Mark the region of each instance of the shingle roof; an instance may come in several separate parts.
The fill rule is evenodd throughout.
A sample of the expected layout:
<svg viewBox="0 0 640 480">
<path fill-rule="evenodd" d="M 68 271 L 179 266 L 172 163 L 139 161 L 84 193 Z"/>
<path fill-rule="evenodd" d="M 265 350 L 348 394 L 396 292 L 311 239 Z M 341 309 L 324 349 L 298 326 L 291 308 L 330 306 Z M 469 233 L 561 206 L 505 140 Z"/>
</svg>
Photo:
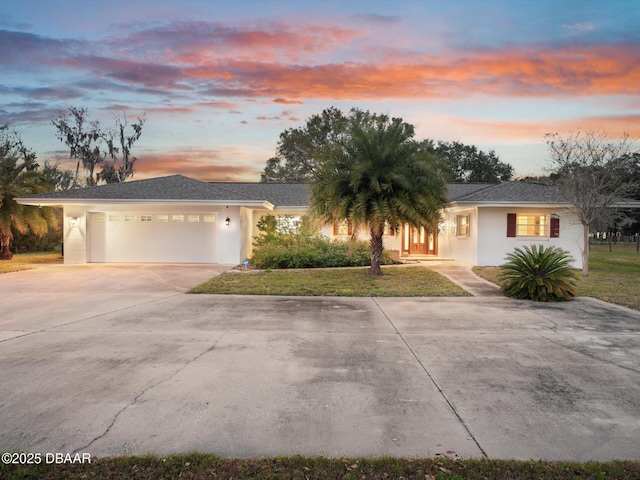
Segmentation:
<svg viewBox="0 0 640 480">
<path fill-rule="evenodd" d="M 290 184 L 280 183 L 252 183 L 246 182 L 242 183 L 230 182 L 216 182 L 212 184 L 215 185 L 234 190 L 234 191 L 265 200 L 278 207 L 305 207 L 309 205 L 308 185 L 301 183 Z"/>
<path fill-rule="evenodd" d="M 496 185 L 495 184 L 479 183 L 453 183 L 447 185 L 447 196 L 449 201 L 456 201 L 457 199 L 484 189 L 490 188 Z"/>
<path fill-rule="evenodd" d="M 559 205 L 568 203 L 557 191 L 554 187 L 542 185 L 519 182 L 507 182 L 499 184 L 449 184 L 450 192 L 449 199 L 459 204 L 504 203 L 530 203 Z"/>
<path fill-rule="evenodd" d="M 193 179 L 180 175 L 162 177 L 102 185 L 94 187 L 54 192 L 37 195 L 29 198 L 55 199 L 118 200 L 240 200 L 261 200 L 228 188 Z"/>
<path fill-rule="evenodd" d="M 38 199 L 55 200 L 65 204 L 64 200 L 80 200 L 137 201 L 146 200 L 189 201 L 246 202 L 252 204 L 266 201 L 279 208 L 309 206 L 309 195 L 307 185 L 301 184 L 230 182 L 204 182 L 179 175 L 161 177 L 79 189 L 47 193 L 30 197 L 29 200 Z M 557 205 L 566 203 L 553 187 L 519 182 L 509 182 L 500 184 L 473 183 L 469 184 L 448 184 L 448 199 L 460 205 L 500 203 L 532 203 Z"/>
</svg>

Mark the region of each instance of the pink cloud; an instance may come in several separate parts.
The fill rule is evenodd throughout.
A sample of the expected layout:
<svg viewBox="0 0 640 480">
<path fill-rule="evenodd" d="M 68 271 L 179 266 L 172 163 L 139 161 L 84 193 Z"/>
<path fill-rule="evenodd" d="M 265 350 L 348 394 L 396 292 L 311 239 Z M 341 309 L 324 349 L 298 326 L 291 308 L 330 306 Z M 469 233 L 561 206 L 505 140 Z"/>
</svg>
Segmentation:
<svg viewBox="0 0 640 480">
<path fill-rule="evenodd" d="M 227 157 L 235 155 L 233 149 L 225 150 L 220 150 L 201 148 L 191 148 L 182 150 L 165 150 L 161 152 L 144 151 L 137 154 L 138 160 L 135 165 L 136 169 L 135 178 L 147 178 L 164 175 L 181 174 L 205 181 L 257 181 L 262 170 L 244 165 L 234 165 Z"/>
<path fill-rule="evenodd" d="M 28 34 L 3 34 L 9 40 L 17 42 L 11 54 L 0 52 L 0 59 L 7 65 L 19 63 L 22 52 L 29 55 L 31 68 L 60 68 L 76 70 L 93 81 L 82 80 L 88 89 L 102 81 L 102 87 L 117 91 L 124 87 L 150 93 L 182 94 L 205 103 L 211 97 L 269 98 L 279 104 L 300 104 L 306 98 L 353 100 L 394 98 L 403 99 L 425 99 L 469 96 L 478 94 L 530 98 L 559 96 L 640 94 L 640 44 L 619 44 L 540 48 L 518 47 L 492 50 L 449 52 L 448 56 L 436 57 L 405 51 L 395 53 L 385 50 L 377 57 L 367 45 L 368 56 L 359 49 L 364 32 L 352 28 L 307 24 L 278 23 L 232 26 L 203 22 L 177 22 L 166 26 L 108 39 L 109 51 L 98 42 L 86 45 L 79 54 L 79 42 L 55 41 Z M 48 87 L 52 95 L 68 94 L 73 83 L 65 90 L 57 90 L 55 86 Z M 359 59 L 357 61 L 327 61 L 336 56 Z"/>
</svg>

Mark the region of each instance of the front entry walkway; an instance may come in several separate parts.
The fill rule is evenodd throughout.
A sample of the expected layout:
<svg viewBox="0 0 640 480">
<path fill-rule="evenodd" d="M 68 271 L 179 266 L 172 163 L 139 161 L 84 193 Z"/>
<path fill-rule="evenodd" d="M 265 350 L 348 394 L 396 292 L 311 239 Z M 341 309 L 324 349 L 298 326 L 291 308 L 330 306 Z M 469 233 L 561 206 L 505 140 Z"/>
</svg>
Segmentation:
<svg viewBox="0 0 640 480">
<path fill-rule="evenodd" d="M 503 295 L 499 287 L 493 283 L 481 278 L 473 273 L 469 265 L 451 262 L 426 262 L 428 268 L 437 272 L 444 276 L 448 279 L 473 295 L 477 297 L 501 297 Z"/>
</svg>

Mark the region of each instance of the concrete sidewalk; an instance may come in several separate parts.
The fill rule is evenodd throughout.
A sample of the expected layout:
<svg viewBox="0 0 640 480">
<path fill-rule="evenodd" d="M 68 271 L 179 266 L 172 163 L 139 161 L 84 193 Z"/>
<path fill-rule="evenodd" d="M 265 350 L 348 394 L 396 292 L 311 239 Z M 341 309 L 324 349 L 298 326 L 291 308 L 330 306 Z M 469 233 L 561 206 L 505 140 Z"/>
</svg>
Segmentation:
<svg viewBox="0 0 640 480">
<path fill-rule="evenodd" d="M 433 262 L 431 261 L 422 263 L 425 267 L 437 272 L 444 276 L 451 281 L 467 291 L 476 297 L 502 297 L 504 296 L 499 287 L 493 283 L 486 280 L 478 276 L 471 270 L 471 266 L 452 262 Z"/>
</svg>

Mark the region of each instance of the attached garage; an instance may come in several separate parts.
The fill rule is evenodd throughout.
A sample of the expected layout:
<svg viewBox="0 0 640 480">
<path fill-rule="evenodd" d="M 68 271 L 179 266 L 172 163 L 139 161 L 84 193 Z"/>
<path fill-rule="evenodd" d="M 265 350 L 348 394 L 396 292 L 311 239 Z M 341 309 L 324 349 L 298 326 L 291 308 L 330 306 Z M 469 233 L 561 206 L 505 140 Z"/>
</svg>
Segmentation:
<svg viewBox="0 0 640 480">
<path fill-rule="evenodd" d="M 88 212 L 87 225 L 87 261 L 91 263 L 150 262 L 175 263 L 215 263 L 217 259 L 216 241 L 217 213 L 213 212 L 201 214 L 186 211 L 154 213 L 141 211 L 128 212 L 110 211 Z"/>
<path fill-rule="evenodd" d="M 64 264 L 105 263 L 199 263 L 239 264 L 249 254 L 254 210 L 271 212 L 276 206 L 266 198 L 275 191 L 277 200 L 288 201 L 292 198 L 303 205 L 306 200 L 306 187 L 299 188 L 299 195 L 292 197 L 288 189 L 284 190 L 279 185 L 220 183 L 208 183 L 179 175 L 103 185 L 81 189 L 53 192 L 17 200 L 24 204 L 40 206 L 55 206 L 63 208 Z"/>
</svg>

